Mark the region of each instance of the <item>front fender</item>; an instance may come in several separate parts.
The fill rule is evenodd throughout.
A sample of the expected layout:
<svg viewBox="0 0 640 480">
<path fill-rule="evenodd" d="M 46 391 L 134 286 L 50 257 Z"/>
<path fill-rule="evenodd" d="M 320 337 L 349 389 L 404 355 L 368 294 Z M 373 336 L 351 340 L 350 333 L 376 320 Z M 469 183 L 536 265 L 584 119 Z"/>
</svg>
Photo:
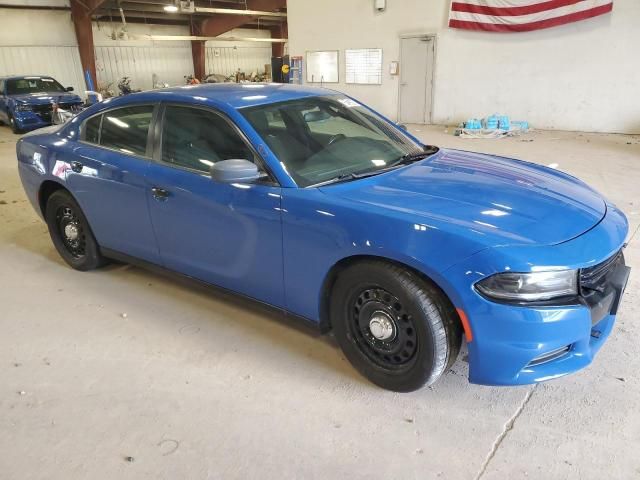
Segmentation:
<svg viewBox="0 0 640 480">
<path fill-rule="evenodd" d="M 387 259 L 406 265 L 426 275 L 439 285 L 450 298 L 455 295 L 454 286 L 440 273 L 485 247 L 471 238 L 463 238 L 436 227 L 417 222 L 409 215 L 403 215 L 352 202 L 316 189 L 282 189 L 282 206 L 285 292 L 287 310 L 316 322 L 320 322 L 325 280 L 335 265 L 346 259 L 363 256 Z"/>
</svg>

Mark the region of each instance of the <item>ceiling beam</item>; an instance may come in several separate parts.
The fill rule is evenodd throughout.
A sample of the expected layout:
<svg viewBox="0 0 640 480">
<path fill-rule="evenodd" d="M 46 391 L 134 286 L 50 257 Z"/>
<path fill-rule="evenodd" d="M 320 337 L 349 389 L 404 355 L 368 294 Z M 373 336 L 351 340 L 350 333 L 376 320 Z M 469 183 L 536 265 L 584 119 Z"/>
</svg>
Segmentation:
<svg viewBox="0 0 640 480">
<path fill-rule="evenodd" d="M 211 13 L 218 14 L 239 15 L 243 15 L 263 17 L 287 17 L 287 12 L 276 12 L 262 11 L 239 9 L 217 8 L 195 7 L 195 13 Z"/>
<path fill-rule="evenodd" d="M 190 35 L 158 35 L 136 34 L 131 34 L 130 38 L 145 40 L 162 41 L 210 41 L 208 40 L 217 41 L 244 42 L 273 43 L 285 43 L 289 40 L 285 38 L 240 37 L 227 36 L 223 37 L 218 36 L 210 37 L 212 36 Z"/>
<path fill-rule="evenodd" d="M 199 35 L 207 37 L 216 37 L 233 29 L 241 27 L 246 24 L 254 21 L 260 16 L 254 15 L 239 15 L 219 14 L 204 20 L 198 24 L 196 30 Z M 248 9 L 253 10 L 274 12 L 286 7 L 286 0 L 247 0 L 247 5 Z"/>
</svg>

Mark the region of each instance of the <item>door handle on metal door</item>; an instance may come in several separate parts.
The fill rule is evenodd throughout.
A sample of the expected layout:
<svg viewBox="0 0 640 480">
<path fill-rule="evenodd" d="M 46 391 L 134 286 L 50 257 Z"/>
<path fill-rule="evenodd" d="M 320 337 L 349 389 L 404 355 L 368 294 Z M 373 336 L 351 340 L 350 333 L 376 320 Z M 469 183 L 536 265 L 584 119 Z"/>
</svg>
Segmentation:
<svg viewBox="0 0 640 480">
<path fill-rule="evenodd" d="M 168 191 L 158 187 L 152 187 L 151 192 L 152 190 L 152 194 L 156 200 L 163 201 L 164 201 L 169 197 L 169 193 Z"/>
<path fill-rule="evenodd" d="M 70 164 L 71 168 L 72 171 L 76 173 L 81 173 L 83 168 L 83 164 L 80 162 L 76 161 L 72 161 Z"/>
</svg>

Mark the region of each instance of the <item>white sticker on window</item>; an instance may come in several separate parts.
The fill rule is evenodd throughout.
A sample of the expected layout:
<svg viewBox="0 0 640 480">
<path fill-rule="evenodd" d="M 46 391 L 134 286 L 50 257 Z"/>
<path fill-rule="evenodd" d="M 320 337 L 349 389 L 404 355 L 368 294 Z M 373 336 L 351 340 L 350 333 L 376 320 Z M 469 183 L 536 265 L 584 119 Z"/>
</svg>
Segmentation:
<svg viewBox="0 0 640 480">
<path fill-rule="evenodd" d="M 351 99 L 347 98 L 343 99 L 340 99 L 339 102 L 343 104 L 345 107 L 350 108 L 357 107 L 361 105 L 357 102 Z"/>
</svg>

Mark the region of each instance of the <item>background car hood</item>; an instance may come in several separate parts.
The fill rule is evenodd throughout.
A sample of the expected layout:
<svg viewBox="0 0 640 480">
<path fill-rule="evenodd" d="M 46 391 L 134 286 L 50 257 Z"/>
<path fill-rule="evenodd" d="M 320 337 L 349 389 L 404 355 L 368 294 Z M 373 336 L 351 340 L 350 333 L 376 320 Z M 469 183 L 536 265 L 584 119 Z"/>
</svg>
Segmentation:
<svg viewBox="0 0 640 480">
<path fill-rule="evenodd" d="M 338 195 L 344 198 L 408 216 L 415 222 L 423 223 L 431 227 L 446 229 L 458 229 L 483 238 L 484 242 L 494 246 L 501 245 L 528 244 L 549 245 L 567 241 L 589 230 L 603 218 L 606 212 L 606 204 L 601 196 L 578 179 L 557 171 L 530 163 L 483 154 L 452 150 L 442 150 L 425 160 L 385 174 L 322 188 L 325 193 Z"/>
<path fill-rule="evenodd" d="M 17 95 L 12 95 L 11 98 L 20 103 L 26 103 L 30 105 L 34 105 L 49 104 L 53 102 L 62 103 L 82 102 L 81 98 L 77 95 L 73 94 L 56 92 L 40 92 L 40 93 Z"/>
</svg>

